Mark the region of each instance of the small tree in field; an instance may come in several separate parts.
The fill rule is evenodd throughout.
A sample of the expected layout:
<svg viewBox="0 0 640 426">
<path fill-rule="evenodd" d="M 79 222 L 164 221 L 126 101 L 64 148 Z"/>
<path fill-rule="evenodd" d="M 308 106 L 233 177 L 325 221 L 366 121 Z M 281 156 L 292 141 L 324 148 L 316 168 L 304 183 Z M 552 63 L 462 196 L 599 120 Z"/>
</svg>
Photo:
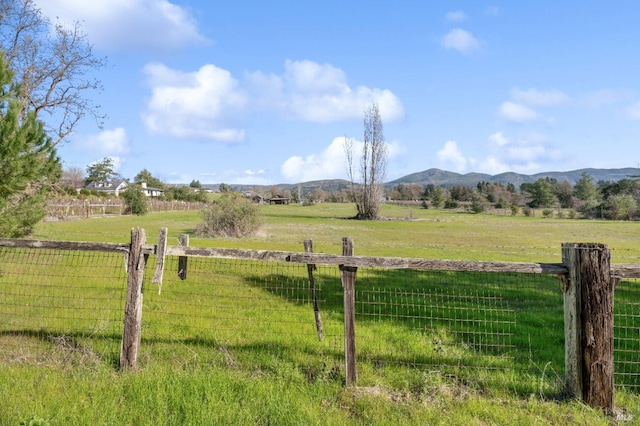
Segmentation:
<svg viewBox="0 0 640 426">
<path fill-rule="evenodd" d="M 377 103 L 373 103 L 370 107 L 365 110 L 364 119 L 364 135 L 363 146 L 360 161 L 360 183 L 355 182 L 353 141 L 346 138 L 344 147 L 347 160 L 347 169 L 350 182 L 350 195 L 357 208 L 356 219 L 375 220 L 379 215 L 379 208 L 383 198 L 383 183 L 386 173 L 387 158 L 388 154 L 383 132 L 383 125 Z"/>
<path fill-rule="evenodd" d="M 231 191 L 226 191 L 218 199 L 205 208 L 201 212 L 203 221 L 197 228 L 196 233 L 201 236 L 210 237 L 230 237 L 239 238 L 251 235 L 257 231 L 262 223 L 262 216 L 258 206 L 252 203 L 237 192 Z"/>
<path fill-rule="evenodd" d="M 143 215 L 147 213 L 146 196 L 139 185 L 129 185 L 121 195 L 120 195 L 126 203 L 127 209 L 131 214 L 136 215 Z"/>
</svg>

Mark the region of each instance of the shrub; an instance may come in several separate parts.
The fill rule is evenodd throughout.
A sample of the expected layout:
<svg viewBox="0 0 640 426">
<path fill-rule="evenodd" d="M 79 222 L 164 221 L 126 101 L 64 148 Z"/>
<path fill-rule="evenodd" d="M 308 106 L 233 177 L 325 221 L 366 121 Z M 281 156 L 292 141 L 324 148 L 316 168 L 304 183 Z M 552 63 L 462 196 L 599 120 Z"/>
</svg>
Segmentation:
<svg viewBox="0 0 640 426">
<path fill-rule="evenodd" d="M 220 198 L 215 201 L 201 211 L 203 221 L 197 228 L 196 233 L 200 236 L 210 237 L 223 236 L 239 238 L 251 235 L 257 231 L 262 223 L 262 215 L 258 206 L 254 204 L 248 199 L 235 192 L 230 191 L 222 194 Z"/>
<path fill-rule="evenodd" d="M 472 212 L 475 213 L 480 213 L 484 212 L 485 208 L 485 206 L 483 202 L 480 198 L 474 197 L 474 199 L 473 199 L 470 207 Z"/>
<path fill-rule="evenodd" d="M 444 207 L 446 209 L 455 209 L 459 207 L 459 202 L 453 199 L 450 199 L 445 202 Z"/>
<path fill-rule="evenodd" d="M 555 210 L 548 208 L 542 211 L 543 217 L 548 218 L 552 218 Z"/>
<path fill-rule="evenodd" d="M 535 215 L 533 209 L 527 206 L 523 208 L 523 214 L 527 217 L 532 217 Z"/>
<path fill-rule="evenodd" d="M 135 185 L 132 185 L 127 187 L 125 191 L 121 195 L 127 207 L 125 211 L 134 215 L 143 215 L 147 213 L 146 198 L 145 194 L 139 186 Z"/>
<path fill-rule="evenodd" d="M 511 214 L 512 216 L 516 216 L 520 210 L 518 205 L 514 204 L 512 204 L 511 207 Z"/>
</svg>

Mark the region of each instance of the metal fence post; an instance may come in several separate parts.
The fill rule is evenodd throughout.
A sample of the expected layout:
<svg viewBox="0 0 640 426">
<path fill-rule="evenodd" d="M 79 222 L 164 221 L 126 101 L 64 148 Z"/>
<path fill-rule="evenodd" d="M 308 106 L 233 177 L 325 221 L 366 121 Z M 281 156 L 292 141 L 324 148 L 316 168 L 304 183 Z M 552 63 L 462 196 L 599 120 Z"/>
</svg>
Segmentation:
<svg viewBox="0 0 640 426">
<path fill-rule="evenodd" d="M 613 307 L 614 281 L 611 276 L 610 259 L 610 250 L 606 245 L 587 243 L 564 243 L 562 247 L 562 259 L 569 272 L 564 287 L 565 329 L 565 366 L 567 391 L 572 395 L 581 399 L 590 406 L 602 408 L 608 415 L 614 412 L 613 341 Z"/>
</svg>

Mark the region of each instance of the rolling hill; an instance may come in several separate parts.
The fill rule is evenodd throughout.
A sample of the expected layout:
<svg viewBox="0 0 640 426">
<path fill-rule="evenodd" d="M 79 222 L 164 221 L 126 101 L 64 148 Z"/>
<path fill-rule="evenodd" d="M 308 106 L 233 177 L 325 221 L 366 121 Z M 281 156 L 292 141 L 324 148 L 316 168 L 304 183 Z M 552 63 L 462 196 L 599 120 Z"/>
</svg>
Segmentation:
<svg viewBox="0 0 640 426">
<path fill-rule="evenodd" d="M 434 168 L 419 172 L 413 173 L 385 183 L 385 188 L 391 188 L 398 185 L 407 184 L 420 184 L 424 186 L 431 184 L 444 187 L 461 186 L 475 186 L 478 182 L 483 181 L 507 184 L 512 183 L 517 187 L 526 182 L 534 182 L 539 179 L 548 177 L 561 181 L 567 181 L 573 184 L 580 179 L 583 173 L 588 174 L 595 182 L 606 181 L 616 181 L 629 178 L 640 177 L 640 168 L 599 169 L 589 168 L 563 172 L 545 172 L 529 175 L 510 172 L 493 175 L 478 173 L 472 173 L 462 174 Z M 321 189 L 328 192 L 332 192 L 348 188 L 349 181 L 341 179 L 332 179 L 330 180 L 319 180 L 292 184 L 288 183 L 273 185 L 230 185 L 233 190 L 241 192 L 261 190 L 266 191 L 275 186 L 281 191 L 297 191 L 299 186 L 303 193 L 310 192 L 316 189 Z M 217 189 L 219 184 L 214 185 L 202 185 L 211 189 Z"/>
</svg>

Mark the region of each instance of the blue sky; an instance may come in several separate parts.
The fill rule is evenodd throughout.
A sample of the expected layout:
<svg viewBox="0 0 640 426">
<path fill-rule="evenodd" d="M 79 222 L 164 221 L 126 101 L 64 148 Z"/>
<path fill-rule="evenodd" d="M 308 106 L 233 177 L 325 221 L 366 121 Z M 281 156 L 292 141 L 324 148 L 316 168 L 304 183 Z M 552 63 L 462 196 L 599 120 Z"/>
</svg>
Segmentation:
<svg viewBox="0 0 640 426">
<path fill-rule="evenodd" d="M 106 56 L 109 64 L 97 74 L 105 90 L 90 95 L 107 116 L 103 129 L 86 119 L 58 150 L 66 168 L 83 167 L 104 157 L 113 157 L 122 176 L 131 178 L 144 168 L 168 183 L 183 183 L 278 184 L 347 177 L 342 144 L 345 136 L 361 142 L 364 109 L 374 101 L 379 104 L 389 155 L 387 181 L 431 168 L 495 174 L 508 171 L 527 173 L 595 168 L 638 167 L 640 161 L 640 3 L 634 1 L 446 1 L 324 1 L 100 0 L 35 0 L 45 14 L 63 22 L 81 21 L 97 56 Z"/>
</svg>

